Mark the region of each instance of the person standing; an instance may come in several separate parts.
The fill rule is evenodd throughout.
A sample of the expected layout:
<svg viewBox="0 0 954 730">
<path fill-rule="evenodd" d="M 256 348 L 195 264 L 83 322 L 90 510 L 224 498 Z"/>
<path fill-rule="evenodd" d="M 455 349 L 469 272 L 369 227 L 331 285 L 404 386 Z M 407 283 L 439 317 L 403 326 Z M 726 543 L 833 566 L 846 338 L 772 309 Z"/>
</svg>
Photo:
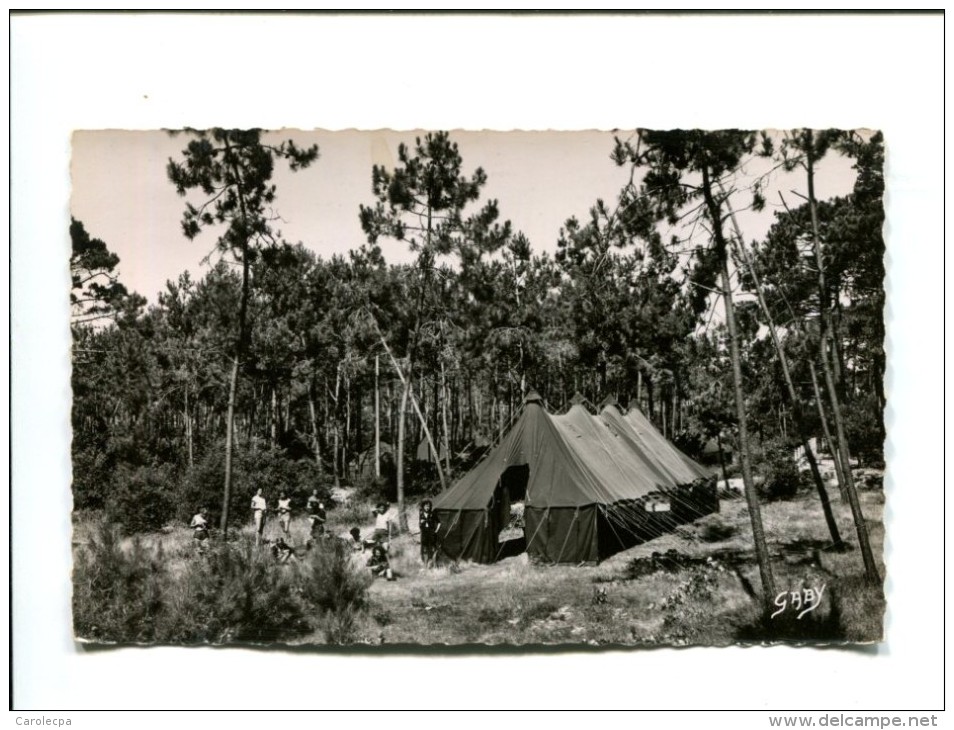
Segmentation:
<svg viewBox="0 0 954 730">
<path fill-rule="evenodd" d="M 436 514 L 432 510 L 432 501 L 426 498 L 421 504 L 419 516 L 419 525 L 421 541 L 421 558 L 426 568 L 436 557 L 437 549 L 437 538 L 440 527 L 440 522 Z"/>
<path fill-rule="evenodd" d="M 266 501 L 263 495 L 263 491 L 260 487 L 253 497 L 251 503 L 251 507 L 254 523 L 256 545 L 260 544 L 264 532 L 267 507 Z"/>
<path fill-rule="evenodd" d="M 281 492 L 278 502 L 277 510 L 279 517 L 279 523 L 284 536 L 288 537 L 290 535 L 291 501 L 284 492 Z"/>
<path fill-rule="evenodd" d="M 372 538 L 375 543 L 386 543 L 390 541 L 390 532 L 389 503 L 383 502 L 378 504 L 373 512 L 375 515 L 375 526 Z"/>
<path fill-rule="evenodd" d="M 311 538 L 316 539 L 322 537 L 325 532 L 325 524 L 327 520 L 327 515 L 323 503 L 319 501 L 313 510 L 309 518 L 311 521 Z"/>
<path fill-rule="evenodd" d="M 308 498 L 306 502 L 306 510 L 309 515 L 314 514 L 318 506 L 321 502 L 321 499 L 318 494 L 318 490 L 314 489 L 312 493 Z"/>
<path fill-rule="evenodd" d="M 193 531 L 193 537 L 199 553 L 205 553 L 205 542 L 209 537 L 207 513 L 205 508 L 201 507 L 197 513 L 191 520 L 190 527 Z"/>
</svg>

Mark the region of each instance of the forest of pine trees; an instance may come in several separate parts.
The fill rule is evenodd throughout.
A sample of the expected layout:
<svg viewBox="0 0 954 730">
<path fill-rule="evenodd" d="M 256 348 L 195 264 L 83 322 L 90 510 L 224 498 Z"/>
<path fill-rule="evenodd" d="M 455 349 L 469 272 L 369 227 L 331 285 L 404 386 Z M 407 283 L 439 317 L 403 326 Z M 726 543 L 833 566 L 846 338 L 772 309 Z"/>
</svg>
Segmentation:
<svg viewBox="0 0 954 730">
<path fill-rule="evenodd" d="M 367 204 L 355 211 L 367 241 L 347 256 L 321 257 L 305 244 L 287 244 L 270 227 L 271 204 L 281 209 L 282 190 L 270 181 L 274 166 L 321 169 L 320 150 L 267 145 L 257 130 L 213 130 L 182 135 L 182 156 L 169 162 L 169 185 L 206 196 L 198 203 L 183 201 L 183 234 L 191 238 L 207 226 L 218 234 L 218 256 L 200 274 L 184 272 L 151 303 L 124 288 L 114 274 L 119 260 L 83 221 L 73 221 L 73 487 L 76 510 L 103 510 L 136 532 L 187 518 L 201 501 L 226 527 L 248 517 L 243 507 L 256 487 L 279 485 L 300 496 L 317 486 L 369 485 L 395 500 L 448 487 L 513 421 L 529 388 L 539 391 L 551 411 L 562 412 L 577 391 L 595 405 L 607 396 L 639 404 L 663 433 L 694 457 L 738 473 L 748 462 L 763 475 L 777 469 L 807 437 L 818 437 L 833 453 L 844 498 L 849 499 L 850 459 L 877 466 L 883 461 L 884 349 L 883 141 L 879 133 L 798 130 L 769 136 L 753 132 L 633 132 L 604 152 L 608 162 L 632 170 L 630 181 L 612 201 L 594 200 L 588 217 L 566 219 L 553 254 L 543 253 L 507 220 L 507 202 L 487 199 L 481 160 L 463 160 L 451 135 L 441 132 L 407 140 L 394 169 L 370 168 Z M 814 200 L 812 170 L 824 156 L 843 156 L 856 172 L 854 190 L 841 198 Z M 778 213 L 763 240 L 745 240 L 735 214 L 764 207 L 769 194 Z M 796 191 L 772 189 L 771 175 L 780 170 L 801 183 Z M 410 247 L 414 260 L 398 266 L 387 262 L 394 246 Z M 770 172 L 754 180 L 739 171 L 755 158 Z"/>
</svg>

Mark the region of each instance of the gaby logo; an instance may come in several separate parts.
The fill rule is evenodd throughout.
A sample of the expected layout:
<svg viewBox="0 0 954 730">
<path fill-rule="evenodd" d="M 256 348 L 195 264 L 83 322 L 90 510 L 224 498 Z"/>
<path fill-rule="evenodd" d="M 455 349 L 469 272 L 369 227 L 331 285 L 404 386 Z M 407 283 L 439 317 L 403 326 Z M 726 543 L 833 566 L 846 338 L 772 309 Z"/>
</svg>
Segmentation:
<svg viewBox="0 0 954 730">
<path fill-rule="evenodd" d="M 775 596 L 774 605 L 780 607 L 769 618 L 774 618 L 788 610 L 798 611 L 796 618 L 800 619 L 805 615 L 817 609 L 821 602 L 827 585 L 823 582 L 820 586 L 804 588 L 798 591 L 784 591 Z"/>
</svg>

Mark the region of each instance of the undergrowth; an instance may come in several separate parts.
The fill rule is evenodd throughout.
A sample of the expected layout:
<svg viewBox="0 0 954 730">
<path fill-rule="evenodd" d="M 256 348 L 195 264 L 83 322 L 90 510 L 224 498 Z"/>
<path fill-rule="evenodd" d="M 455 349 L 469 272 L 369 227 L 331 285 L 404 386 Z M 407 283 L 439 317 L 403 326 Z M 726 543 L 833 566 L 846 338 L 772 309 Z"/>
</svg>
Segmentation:
<svg viewBox="0 0 954 730">
<path fill-rule="evenodd" d="M 366 609 L 369 578 L 352 564 L 349 549 L 337 540 L 320 541 L 313 550 L 287 563 L 278 562 L 270 550 L 257 547 L 248 538 L 211 546 L 203 553 L 184 551 L 178 559 L 172 559 L 159 541 L 149 547 L 136 538 L 124 544 L 117 529 L 103 523 L 91 528 L 88 542 L 77 553 L 74 570 L 74 633 L 88 640 L 121 643 L 213 643 L 293 641 L 320 629 L 328 642 L 341 643 L 352 641 L 356 615 Z"/>
</svg>

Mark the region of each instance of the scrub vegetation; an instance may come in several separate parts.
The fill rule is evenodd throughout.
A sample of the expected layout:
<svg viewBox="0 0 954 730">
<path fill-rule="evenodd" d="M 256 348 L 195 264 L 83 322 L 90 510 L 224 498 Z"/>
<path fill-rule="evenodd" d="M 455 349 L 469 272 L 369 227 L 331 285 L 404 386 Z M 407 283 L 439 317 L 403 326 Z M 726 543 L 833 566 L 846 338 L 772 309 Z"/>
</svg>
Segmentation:
<svg viewBox="0 0 954 730">
<path fill-rule="evenodd" d="M 74 608 L 76 635 L 93 641 L 182 643 L 397 644 L 460 644 L 719 645 L 778 641 L 812 643 L 869 642 L 881 640 L 885 601 L 880 587 L 867 586 L 856 548 L 834 552 L 812 493 L 805 490 L 794 499 L 767 504 L 768 541 L 780 593 L 823 588 L 819 607 L 799 619 L 792 610 L 767 619 L 756 598 L 759 576 L 750 540 L 745 538 L 748 516 L 742 498 L 723 500 L 719 514 L 620 553 L 596 566 L 533 564 L 525 553 L 490 565 L 444 563 L 424 569 L 414 530 L 393 540 L 391 559 L 396 581 L 372 580 L 365 565 L 369 553 L 355 552 L 346 540 L 350 522 L 330 511 L 329 531 L 336 536 L 282 565 L 267 547 L 256 548 L 249 528 L 239 531 L 234 540 L 200 556 L 186 528 L 124 539 L 101 524 L 82 522 L 77 526 Z M 871 489 L 861 494 L 877 555 L 881 555 L 883 492 Z M 303 543 L 308 535 L 305 520 L 293 520 L 291 542 Z M 848 532 L 852 518 L 847 504 L 834 509 L 840 525 Z M 717 522 L 732 532 L 714 541 L 709 525 Z M 366 534 L 371 527 L 366 518 L 360 529 Z"/>
</svg>

